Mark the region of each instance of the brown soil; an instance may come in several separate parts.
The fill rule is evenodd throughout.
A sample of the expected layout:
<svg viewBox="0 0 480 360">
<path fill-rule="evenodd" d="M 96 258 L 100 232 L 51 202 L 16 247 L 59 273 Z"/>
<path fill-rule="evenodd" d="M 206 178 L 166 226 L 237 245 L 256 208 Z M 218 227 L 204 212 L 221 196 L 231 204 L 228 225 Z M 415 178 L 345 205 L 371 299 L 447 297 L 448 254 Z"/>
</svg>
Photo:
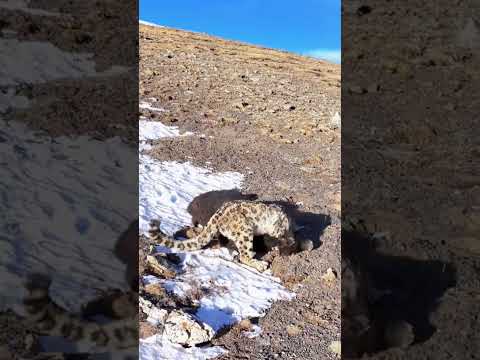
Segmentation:
<svg viewBox="0 0 480 360">
<path fill-rule="evenodd" d="M 140 25 L 140 100 L 157 99 L 153 104 L 168 110 L 159 114 L 143 111 L 144 115 L 178 127 L 183 131 L 192 130 L 197 135 L 157 141 L 151 153 L 156 159 L 186 161 L 218 171 L 238 171 L 245 175 L 244 192 L 257 194 L 261 200 L 290 200 L 300 204 L 300 209 L 318 221 L 322 218 L 322 231 L 308 234 L 317 246 L 313 251 L 275 258 L 272 266 L 274 274 L 280 277 L 286 286 L 296 291 L 297 295 L 295 301 L 275 303 L 264 318 L 259 319 L 263 334 L 250 340 L 234 329 L 212 341 L 227 348 L 230 353 L 221 359 L 332 359 L 336 356 L 329 348 L 330 344 L 340 338 L 340 280 L 329 282 L 321 279 L 329 267 L 340 275 L 340 129 L 332 119 L 335 112 L 340 112 L 340 66 L 288 53 L 215 38 L 201 34 Z"/>
<path fill-rule="evenodd" d="M 69 54 L 91 54 L 97 74 L 93 76 L 70 77 L 44 82 L 21 83 L 11 86 L 1 85 L 0 91 L 13 90 L 16 95 L 26 97 L 31 105 L 25 109 L 13 108 L 0 115 L 5 120 L 24 121 L 30 128 L 44 131 L 53 136 L 86 134 L 101 139 L 119 136 L 135 146 L 138 142 L 136 86 L 130 86 L 139 78 L 136 70 L 138 51 L 136 28 L 137 18 L 135 4 L 124 4 L 101 1 L 89 4 L 72 2 L 66 0 L 31 2 L 29 7 L 54 13 L 60 13 L 59 17 L 33 14 L 23 10 L 0 7 L 0 17 L 7 20 L 1 22 L 0 29 L 12 32 L 10 39 L 25 42 L 36 42 L 47 43 Z M 123 70 L 99 75 L 113 68 L 123 68 Z M 55 63 L 55 55 L 52 55 L 50 61 Z"/>
<path fill-rule="evenodd" d="M 374 308 L 380 318 L 406 320 L 412 324 L 415 340 L 411 346 L 379 352 L 369 357 L 373 359 L 460 358 L 478 358 L 478 341 L 479 233 L 478 127 L 476 113 L 479 56 L 478 40 L 470 46 L 461 40 L 470 20 L 477 28 L 469 34 L 478 39 L 478 6 L 470 2 L 460 2 L 453 8 L 446 2 L 408 4 L 369 0 L 368 5 L 351 2 L 342 7 L 343 78 L 342 82 L 343 130 L 342 162 L 347 165 L 342 168 L 342 212 L 346 222 L 354 223 L 351 236 L 341 239 L 346 245 L 349 241 L 372 248 L 365 264 L 376 286 L 393 292 Z M 362 232 L 372 242 L 362 241 Z M 356 257 L 360 258 L 357 245 Z"/>
</svg>

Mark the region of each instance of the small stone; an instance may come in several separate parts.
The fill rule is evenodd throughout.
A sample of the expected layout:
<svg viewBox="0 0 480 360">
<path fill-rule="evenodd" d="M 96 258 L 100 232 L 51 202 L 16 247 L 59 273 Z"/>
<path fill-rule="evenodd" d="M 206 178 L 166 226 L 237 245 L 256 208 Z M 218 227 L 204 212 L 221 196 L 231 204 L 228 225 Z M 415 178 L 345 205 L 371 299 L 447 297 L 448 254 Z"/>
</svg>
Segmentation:
<svg viewBox="0 0 480 360">
<path fill-rule="evenodd" d="M 241 330 L 247 330 L 247 331 L 252 329 L 252 324 L 250 320 L 248 319 L 244 319 L 240 321 L 238 325 Z"/>
<path fill-rule="evenodd" d="M 314 246 L 313 241 L 309 239 L 301 239 L 303 240 L 299 241 L 299 247 L 301 251 L 309 251 L 313 250 Z"/>
<path fill-rule="evenodd" d="M 336 129 L 340 127 L 341 125 L 341 118 L 339 113 L 337 111 L 333 116 L 330 121 L 330 125 L 332 129 Z"/>
<path fill-rule="evenodd" d="M 148 270 L 155 275 L 164 278 L 170 279 L 175 277 L 176 273 L 173 267 L 165 257 L 159 256 L 147 255 L 146 259 L 147 265 Z"/>
<path fill-rule="evenodd" d="M 147 322 L 155 326 L 162 326 L 164 323 L 168 315 L 168 311 L 164 309 L 161 309 L 157 307 L 152 303 L 148 300 L 144 299 L 143 297 L 139 297 L 139 306 L 143 313 L 145 313 L 148 317 Z"/>
<path fill-rule="evenodd" d="M 332 268 L 328 268 L 326 272 L 321 278 L 325 281 L 329 283 L 330 283 L 336 280 L 337 279 L 337 275 L 336 274 Z"/>
<path fill-rule="evenodd" d="M 165 323 L 164 334 L 171 342 L 187 346 L 192 346 L 210 341 L 214 335 L 214 331 L 209 325 L 198 322 L 190 315 L 181 311 L 173 310 L 169 315 Z"/>
<path fill-rule="evenodd" d="M 259 345 L 263 347 L 269 347 L 271 346 L 271 342 L 269 337 L 267 336 L 263 336 L 261 337 L 257 337 L 256 340 Z"/>
<path fill-rule="evenodd" d="M 139 323 L 139 335 L 140 339 L 144 339 L 152 336 L 158 333 L 158 329 L 153 325 L 147 322 L 142 321 L 142 322 Z"/>
<path fill-rule="evenodd" d="M 330 344 L 329 349 L 329 350 L 333 353 L 338 357 L 342 356 L 341 355 L 341 342 L 339 341 L 334 341 Z"/>
<path fill-rule="evenodd" d="M 287 334 L 290 336 L 294 336 L 299 335 L 302 331 L 302 330 L 299 326 L 295 325 L 291 325 L 287 326 Z"/>
<path fill-rule="evenodd" d="M 303 315 L 306 321 L 311 324 L 317 326 L 326 326 L 328 323 L 328 321 L 322 318 L 314 312 L 310 310 L 306 310 Z"/>
<path fill-rule="evenodd" d="M 165 290 L 160 284 L 152 283 L 153 284 L 149 284 L 144 287 L 146 293 L 158 297 L 164 297 L 166 294 Z"/>
</svg>

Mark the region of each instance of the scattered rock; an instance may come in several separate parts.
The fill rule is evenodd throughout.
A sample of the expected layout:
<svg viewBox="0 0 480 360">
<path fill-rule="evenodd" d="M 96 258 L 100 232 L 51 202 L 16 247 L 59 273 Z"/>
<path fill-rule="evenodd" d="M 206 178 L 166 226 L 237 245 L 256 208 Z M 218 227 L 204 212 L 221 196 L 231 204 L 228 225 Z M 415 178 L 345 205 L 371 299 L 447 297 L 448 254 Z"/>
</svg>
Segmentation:
<svg viewBox="0 0 480 360">
<path fill-rule="evenodd" d="M 291 159 L 299 157 L 292 169 L 297 168 L 307 154 L 323 154 L 319 164 L 307 164 L 312 175 L 302 174 L 307 181 L 298 182 L 286 176 L 266 176 L 272 182 L 252 189 L 261 189 L 266 199 L 275 199 L 302 191 L 305 204 L 301 206 L 316 213 L 323 210 L 327 211 L 328 197 L 321 195 L 322 205 L 316 208 L 317 201 L 307 196 L 315 185 L 322 184 L 320 193 L 329 193 L 337 186 L 332 183 L 335 162 L 331 155 L 338 149 L 329 145 L 330 138 L 339 131 L 332 131 L 331 118 L 340 107 L 340 91 L 331 84 L 338 86 L 339 68 L 316 60 L 308 60 L 291 55 L 280 54 L 278 60 L 273 53 L 261 58 L 257 52 L 249 54 L 243 46 L 235 49 L 235 56 L 229 45 L 220 47 L 213 53 L 205 45 L 187 52 L 172 43 L 163 42 L 164 34 L 157 36 L 158 46 L 143 44 L 141 51 L 147 65 L 161 70 L 166 81 L 145 79 L 146 84 L 168 109 L 171 115 L 179 119 L 180 125 L 191 125 L 188 130 L 213 134 L 217 130 L 227 137 L 243 132 L 248 136 L 245 140 L 254 139 L 258 141 L 258 146 L 246 141 L 239 146 L 234 140 L 235 151 L 219 151 L 209 167 L 220 169 L 223 165 L 222 158 L 233 159 L 238 150 L 251 163 L 255 163 L 253 181 L 264 173 L 273 173 L 280 163 L 290 164 Z M 255 354 L 242 346 L 234 349 L 236 343 L 225 339 L 234 336 L 245 341 L 245 333 L 239 331 L 238 327 L 250 327 L 248 320 L 238 325 L 224 336 L 214 341 L 215 345 L 225 345 L 231 352 L 231 358 L 271 356 L 284 350 L 280 358 L 292 357 L 296 351 L 289 352 L 285 346 L 276 346 L 281 339 L 281 332 L 292 341 L 303 346 L 302 338 L 312 336 L 309 332 L 311 325 L 306 328 L 290 319 L 300 331 L 300 335 L 290 337 L 285 331 L 289 322 L 275 329 L 265 326 L 263 335 L 247 343 L 254 343 L 267 353 Z M 307 276 L 309 269 L 304 260 L 316 261 L 317 253 L 288 256 L 276 256 L 277 249 L 267 252 L 279 266 L 278 276 L 286 285 L 299 283 Z M 182 160 L 189 155 L 201 165 L 207 158 L 202 156 L 221 148 L 225 140 L 220 138 L 210 141 L 207 134 L 207 141 L 196 141 L 197 137 L 192 137 L 196 149 L 201 150 L 198 158 L 191 148 L 180 153 Z M 317 232 L 312 230 L 308 240 L 295 247 L 294 252 L 300 248 L 309 252 L 318 241 Z M 265 146 L 276 154 L 285 149 L 286 158 L 273 158 L 271 163 L 263 164 Z M 333 340 L 335 320 L 325 325 L 326 344 Z M 322 269 L 329 267 L 316 263 L 312 278 L 316 279 L 317 285 Z M 234 58 L 240 68 L 231 68 L 231 62 L 224 64 L 222 57 Z M 171 152 L 179 145 L 173 144 L 168 151 L 158 157 L 178 157 Z M 165 54 L 168 48 L 176 55 L 171 61 L 158 54 Z M 209 212 L 209 203 L 202 201 L 202 215 Z M 182 146 L 190 144 L 190 138 L 178 138 Z M 246 174 L 249 170 L 243 162 L 243 156 L 238 164 Z M 304 353 L 325 356 L 314 348 Z M 198 45 L 188 37 L 179 40 Z M 321 319 L 312 319 L 311 323 L 322 323 Z M 297 188 L 297 184 L 310 185 L 304 188 Z M 191 58 L 188 53 L 197 54 L 197 59 Z M 260 71 L 259 76 L 253 76 L 253 70 Z M 260 86 L 252 87 L 257 78 Z M 232 168 L 230 160 L 224 163 Z M 263 167 L 257 175 L 260 162 Z M 316 289 L 311 296 L 319 295 Z M 339 145 L 338 135 L 334 145 Z M 327 351 L 322 344 L 317 347 Z M 263 186 L 268 187 L 269 191 L 263 191 Z M 193 220 L 193 225 L 202 222 Z M 265 136 L 259 136 L 260 130 Z M 274 134 L 275 140 L 269 137 Z"/>
<path fill-rule="evenodd" d="M 163 326 L 167 318 L 168 312 L 167 310 L 158 308 L 151 302 L 147 300 L 142 297 L 139 297 L 139 306 L 142 311 L 148 316 L 147 321 L 154 326 L 159 327 Z"/>
<path fill-rule="evenodd" d="M 309 251 L 313 250 L 314 246 L 314 244 L 312 240 L 308 239 L 300 239 L 298 242 L 298 246 L 300 251 Z"/>
<path fill-rule="evenodd" d="M 333 353 L 338 357 L 342 356 L 341 355 L 341 342 L 339 341 L 334 341 L 330 344 L 329 349 L 329 350 Z"/>
<path fill-rule="evenodd" d="M 154 284 L 149 284 L 144 287 L 145 292 L 156 297 L 158 297 L 162 298 L 166 296 L 166 292 L 164 288 L 159 284 Z"/>
<path fill-rule="evenodd" d="M 248 338 L 252 339 L 257 337 L 262 333 L 262 329 L 257 325 L 252 325 L 251 329 L 242 331 L 242 334 Z"/>
<path fill-rule="evenodd" d="M 296 336 L 302 333 L 302 328 L 297 325 L 291 325 L 287 326 L 287 334 L 290 336 Z"/>
<path fill-rule="evenodd" d="M 153 76 L 154 72 L 154 71 L 150 69 L 147 69 L 143 71 L 143 75 L 148 78 L 148 77 Z"/>
<path fill-rule="evenodd" d="M 164 278 L 170 279 L 175 277 L 176 273 L 174 269 L 172 264 L 170 264 L 166 258 L 160 255 L 147 255 L 146 259 L 147 265 L 147 269 L 152 273 L 157 276 Z"/>
<path fill-rule="evenodd" d="M 323 277 L 322 278 L 325 282 L 329 283 L 333 282 L 337 279 L 337 275 L 336 274 L 332 268 L 328 268 L 325 274 L 321 276 Z"/>
<path fill-rule="evenodd" d="M 270 347 L 272 343 L 270 337 L 266 336 L 261 336 L 263 337 L 258 337 L 256 340 L 259 345 L 263 347 Z"/>
<path fill-rule="evenodd" d="M 147 322 L 143 321 L 142 320 L 139 324 L 139 335 L 140 339 L 144 339 L 152 336 L 157 334 L 158 332 L 158 328 L 151 324 Z"/>
<path fill-rule="evenodd" d="M 165 323 L 164 330 L 164 335 L 172 342 L 187 346 L 192 346 L 210 341 L 214 335 L 213 329 L 208 325 L 199 323 L 190 315 L 178 310 L 174 310 L 169 315 Z"/>
<path fill-rule="evenodd" d="M 252 329 L 252 324 L 250 320 L 248 319 L 244 319 L 240 321 L 238 325 L 241 330 L 245 330 L 248 331 Z"/>
<path fill-rule="evenodd" d="M 316 326 L 324 326 L 328 324 L 328 321 L 324 319 L 322 319 L 319 315 L 314 312 L 310 310 L 308 310 L 303 313 L 303 315 L 304 319 L 309 323 Z"/>
</svg>

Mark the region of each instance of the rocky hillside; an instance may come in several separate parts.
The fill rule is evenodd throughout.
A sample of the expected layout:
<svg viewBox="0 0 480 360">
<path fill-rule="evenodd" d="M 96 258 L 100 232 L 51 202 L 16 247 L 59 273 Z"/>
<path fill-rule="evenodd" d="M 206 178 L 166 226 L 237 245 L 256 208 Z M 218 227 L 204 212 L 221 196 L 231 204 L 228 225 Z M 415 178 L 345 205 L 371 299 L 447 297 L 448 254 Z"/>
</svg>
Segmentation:
<svg viewBox="0 0 480 360">
<path fill-rule="evenodd" d="M 275 302 L 264 318 L 257 319 L 263 334 L 254 338 L 246 338 L 237 326 L 216 337 L 212 342 L 230 351 L 220 359 L 332 359 L 336 357 L 340 335 L 340 197 L 340 66 L 326 62 L 293 54 L 220 39 L 205 35 L 159 27 L 140 25 L 140 100 L 158 109 L 154 111 L 145 106 L 141 110 L 141 115 L 167 125 L 179 126 L 180 132 L 191 131 L 196 135 L 167 138 L 154 142 L 148 154 L 158 160 L 186 162 L 215 171 L 235 171 L 244 175 L 242 191 L 257 194 L 261 200 L 277 201 L 288 200 L 298 206 L 306 226 L 300 237 L 312 240 L 314 249 L 287 256 L 275 256 L 272 263 L 272 273 L 281 279 L 284 286 L 297 294 L 294 300 Z"/>
<path fill-rule="evenodd" d="M 215 38 L 201 34 L 141 25 L 140 30 L 141 51 L 140 58 L 140 96 L 155 96 L 169 112 L 166 119 L 193 128 L 209 126 L 228 125 L 240 123 L 244 126 L 253 125 L 262 132 L 281 142 L 298 141 L 306 137 L 322 143 L 322 133 L 336 111 L 340 111 L 340 66 L 288 53 Z"/>
</svg>

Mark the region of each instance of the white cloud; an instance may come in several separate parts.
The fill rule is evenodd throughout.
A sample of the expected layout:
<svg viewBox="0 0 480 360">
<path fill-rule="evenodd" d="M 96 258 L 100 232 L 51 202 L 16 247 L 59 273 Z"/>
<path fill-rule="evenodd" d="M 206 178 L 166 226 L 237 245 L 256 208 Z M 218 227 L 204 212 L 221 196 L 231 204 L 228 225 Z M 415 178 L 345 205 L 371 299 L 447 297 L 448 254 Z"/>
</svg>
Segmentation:
<svg viewBox="0 0 480 360">
<path fill-rule="evenodd" d="M 341 50 L 339 49 L 315 49 L 304 52 L 304 55 L 336 63 L 341 63 Z"/>
</svg>

